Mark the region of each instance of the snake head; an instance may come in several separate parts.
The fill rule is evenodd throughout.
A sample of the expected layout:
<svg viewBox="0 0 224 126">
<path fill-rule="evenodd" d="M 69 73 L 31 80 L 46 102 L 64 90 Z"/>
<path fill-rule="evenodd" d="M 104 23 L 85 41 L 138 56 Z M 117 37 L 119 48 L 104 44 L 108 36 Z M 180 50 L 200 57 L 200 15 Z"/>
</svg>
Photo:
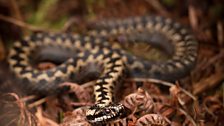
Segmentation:
<svg viewBox="0 0 224 126">
<path fill-rule="evenodd" d="M 127 116 L 131 113 L 131 111 L 123 105 L 121 104 L 110 104 L 106 106 L 101 106 L 97 104 L 96 104 L 92 106 L 86 111 L 86 117 L 89 122 L 93 124 L 103 124 L 123 118 Z"/>
</svg>

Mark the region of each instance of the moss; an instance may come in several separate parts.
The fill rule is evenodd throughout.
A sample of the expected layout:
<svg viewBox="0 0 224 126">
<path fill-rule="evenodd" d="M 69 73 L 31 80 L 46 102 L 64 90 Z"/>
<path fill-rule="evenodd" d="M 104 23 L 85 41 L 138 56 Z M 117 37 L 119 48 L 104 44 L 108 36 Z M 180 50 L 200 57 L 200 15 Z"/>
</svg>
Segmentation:
<svg viewBox="0 0 224 126">
<path fill-rule="evenodd" d="M 57 29 L 62 27 L 66 21 L 67 20 L 67 16 L 65 16 L 61 18 L 56 22 L 52 22 L 48 19 L 47 18 L 49 10 L 59 1 L 57 0 L 42 0 L 40 3 L 36 12 L 32 12 L 34 13 L 27 19 L 27 22 L 36 26 L 39 26 L 47 28 L 52 28 Z"/>
<path fill-rule="evenodd" d="M 175 6 L 175 0 L 162 0 L 161 2 L 165 5 L 169 7 L 171 7 Z"/>
</svg>

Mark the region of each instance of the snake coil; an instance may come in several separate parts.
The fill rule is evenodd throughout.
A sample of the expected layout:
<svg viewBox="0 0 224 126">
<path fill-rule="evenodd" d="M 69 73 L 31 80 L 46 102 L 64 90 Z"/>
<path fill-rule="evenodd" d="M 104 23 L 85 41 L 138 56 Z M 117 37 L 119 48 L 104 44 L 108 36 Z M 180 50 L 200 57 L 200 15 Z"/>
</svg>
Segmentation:
<svg viewBox="0 0 224 126">
<path fill-rule="evenodd" d="M 91 123 L 96 124 L 103 124 L 127 116 L 128 112 L 127 108 L 121 104 L 115 103 L 113 101 L 114 89 L 117 84 L 121 84 L 121 79 L 128 73 L 129 76 L 133 76 L 148 77 L 171 81 L 178 79 L 187 75 L 195 64 L 197 53 L 197 43 L 189 31 L 178 23 L 174 22 L 170 19 L 156 16 L 147 16 L 143 17 L 136 17 L 119 20 L 103 21 L 94 25 L 94 27 L 85 35 L 76 35 L 61 33 L 38 33 L 25 37 L 23 40 L 15 42 L 9 54 L 9 66 L 15 75 L 30 92 L 36 92 L 46 94 L 57 91 L 58 85 L 66 80 L 74 80 L 74 79 L 81 69 L 86 67 L 90 64 L 102 67 L 100 76 L 98 78 L 94 87 L 95 105 L 89 108 L 86 113 L 87 120 Z M 122 46 L 119 47 L 111 45 L 108 40 L 111 36 L 114 38 L 122 38 L 121 45 L 125 46 L 126 44 L 133 45 L 138 44 L 138 41 L 145 41 L 143 42 L 163 49 L 172 55 L 168 60 L 159 62 L 151 62 L 143 58 L 133 55 L 122 49 Z M 56 59 L 61 62 L 56 67 L 46 70 L 38 70 L 35 66 L 35 61 L 38 61 L 41 52 L 45 52 L 45 56 L 50 59 Z"/>
</svg>

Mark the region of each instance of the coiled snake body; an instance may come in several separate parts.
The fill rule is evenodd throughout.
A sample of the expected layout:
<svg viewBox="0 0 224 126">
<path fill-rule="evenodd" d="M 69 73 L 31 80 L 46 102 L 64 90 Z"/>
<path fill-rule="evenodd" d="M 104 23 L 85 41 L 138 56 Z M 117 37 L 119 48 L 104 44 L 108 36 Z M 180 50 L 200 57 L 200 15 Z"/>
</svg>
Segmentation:
<svg viewBox="0 0 224 126">
<path fill-rule="evenodd" d="M 96 124 L 103 124 L 126 116 L 128 110 L 122 104 L 114 103 L 113 100 L 113 91 L 116 84 L 120 84 L 122 78 L 126 73 L 130 76 L 135 76 L 155 78 L 170 81 L 178 79 L 188 74 L 195 63 L 197 54 L 197 43 L 192 35 L 178 23 L 174 22 L 170 19 L 166 18 L 150 16 L 138 17 L 112 21 L 107 21 L 96 24 L 94 29 L 89 31 L 88 35 L 83 35 L 83 36 L 60 33 L 37 33 L 27 37 L 20 41 L 14 43 L 14 45 L 9 54 L 9 64 L 10 68 L 14 73 L 17 78 L 19 78 L 27 89 L 32 92 L 36 92 L 44 94 L 57 90 L 58 85 L 66 80 L 73 79 L 80 70 L 92 63 L 102 68 L 100 76 L 98 78 L 94 87 L 95 105 L 89 108 L 86 113 L 87 120 L 91 123 Z M 148 44 L 163 48 L 172 54 L 171 58 L 165 61 L 155 63 L 133 55 L 123 50 L 119 47 L 110 45 L 108 38 L 112 36 L 114 38 L 121 38 L 121 44 L 122 45 L 126 45 L 122 43 L 123 39 L 127 44 L 136 44 L 138 40 L 143 41 Z M 49 50 L 51 48 L 63 50 L 59 56 L 54 56 L 60 60 L 67 59 L 61 63 L 56 67 L 42 71 L 35 68 L 34 61 L 38 59 L 35 55 L 41 52 L 41 50 Z M 46 51 L 50 54 L 54 51 Z"/>
</svg>

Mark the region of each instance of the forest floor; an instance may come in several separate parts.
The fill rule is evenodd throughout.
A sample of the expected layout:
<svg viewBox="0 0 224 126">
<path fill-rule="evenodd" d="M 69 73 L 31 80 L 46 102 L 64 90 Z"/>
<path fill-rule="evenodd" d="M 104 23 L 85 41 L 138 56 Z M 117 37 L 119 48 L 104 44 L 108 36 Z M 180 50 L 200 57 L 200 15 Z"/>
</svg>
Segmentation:
<svg viewBox="0 0 224 126">
<path fill-rule="evenodd" d="M 143 105 L 140 111 L 134 113 L 129 117 L 119 121 L 118 124 L 132 126 L 136 125 L 151 124 L 162 126 L 168 125 L 177 126 L 224 126 L 224 27 L 224 5 L 222 0 L 198 0 L 197 2 L 193 0 L 130 0 L 100 0 L 96 1 L 92 0 L 38 0 L 40 1 L 32 0 L 0 0 L 0 99 L 0 126 L 31 126 L 35 125 L 40 126 L 69 126 L 90 125 L 85 119 L 85 115 L 82 108 L 91 104 L 93 81 L 80 85 L 68 83 L 64 84 L 72 87 L 71 92 L 78 94 L 76 100 L 70 100 L 71 94 L 63 96 L 50 96 L 43 98 L 39 98 L 33 95 L 26 95 L 16 84 L 8 68 L 7 61 L 7 57 L 8 51 L 14 41 L 21 39 L 24 36 L 36 31 L 81 33 L 85 32 L 85 28 L 88 23 L 102 20 L 103 19 L 112 19 L 146 15 L 159 15 L 164 17 L 168 17 L 192 29 L 194 35 L 199 44 L 197 63 L 189 76 L 175 82 L 175 84 L 159 80 L 134 78 L 126 79 L 123 87 L 117 97 L 124 103 L 134 108 Z M 142 84 L 141 88 L 137 90 L 136 82 Z"/>
</svg>

